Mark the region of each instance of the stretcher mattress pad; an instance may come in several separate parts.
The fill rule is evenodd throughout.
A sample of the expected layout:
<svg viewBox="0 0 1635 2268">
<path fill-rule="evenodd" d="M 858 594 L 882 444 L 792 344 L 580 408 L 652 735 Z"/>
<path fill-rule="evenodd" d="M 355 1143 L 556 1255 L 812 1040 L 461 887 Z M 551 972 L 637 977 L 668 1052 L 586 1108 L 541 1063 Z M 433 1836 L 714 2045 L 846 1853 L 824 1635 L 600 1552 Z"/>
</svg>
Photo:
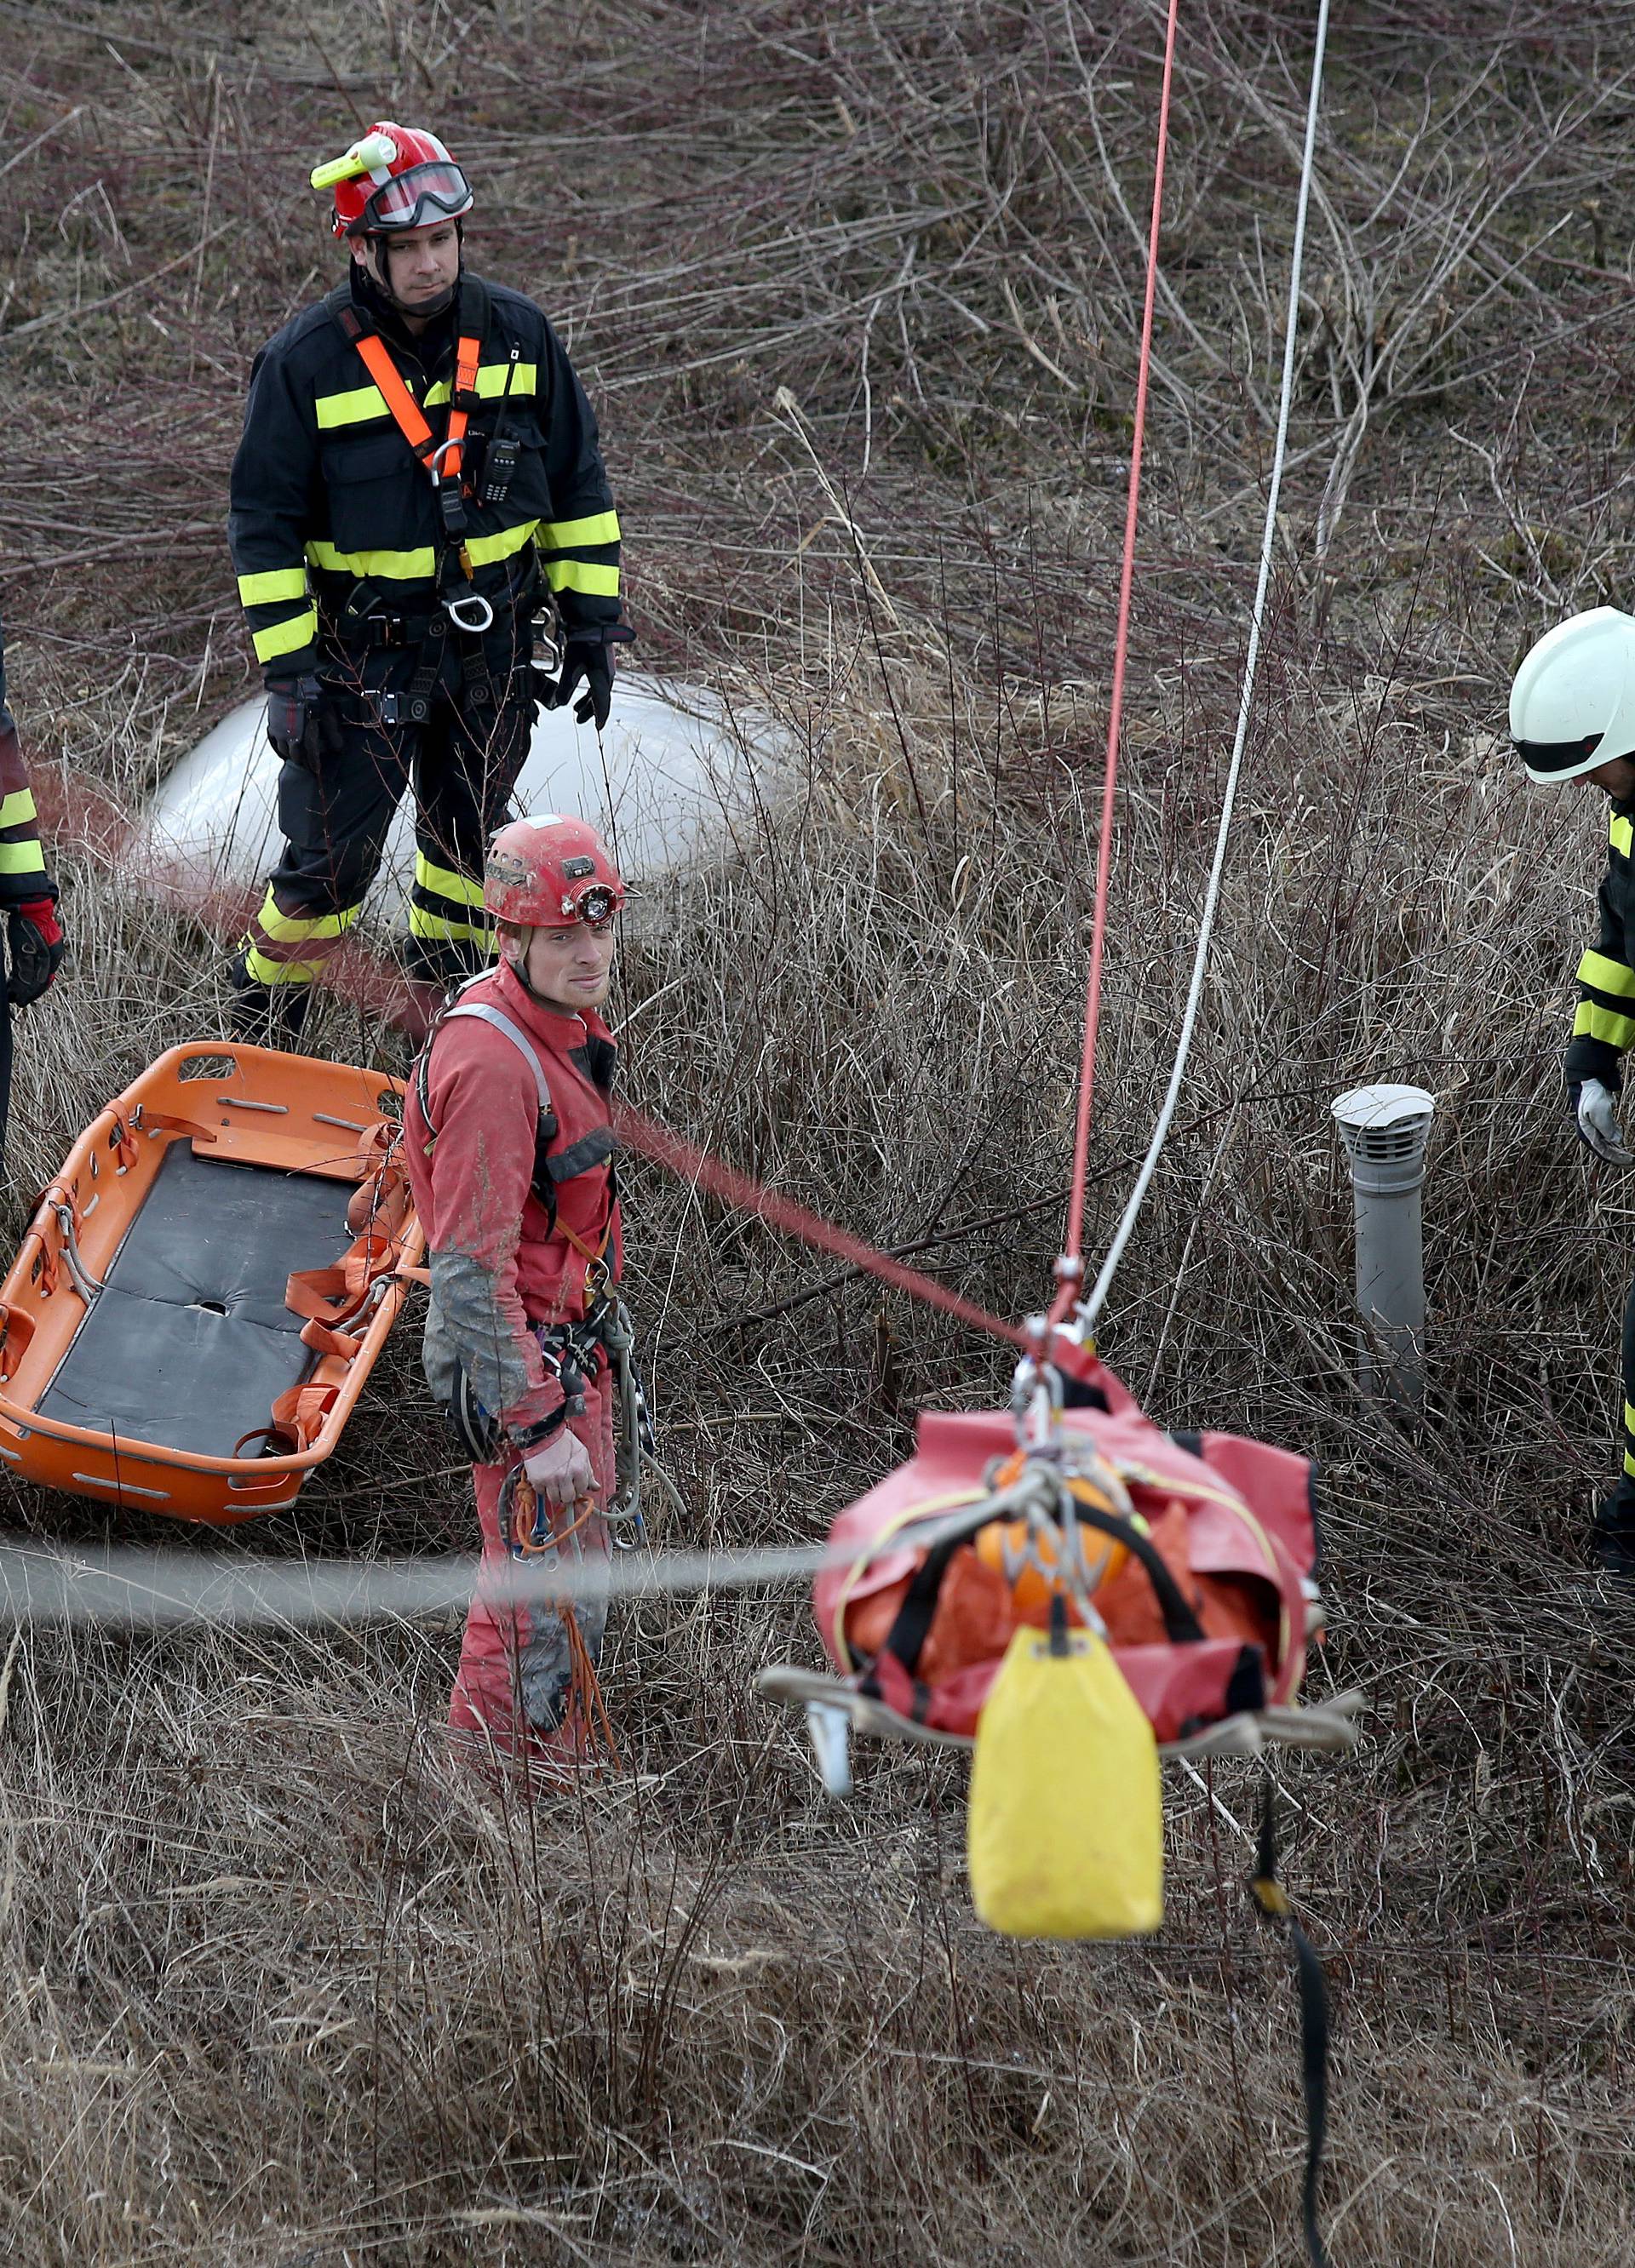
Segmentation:
<svg viewBox="0 0 1635 2268">
<path fill-rule="evenodd" d="M 289 1274 L 335 1264 L 351 1242 L 345 1219 L 350 1187 L 332 1180 L 199 1156 L 185 1142 L 172 1144 L 105 1277 L 106 1288 L 90 1308 L 40 1403 L 41 1415 L 112 1434 L 205 1454 L 231 1455 L 240 1439 L 267 1424 L 273 1399 L 307 1377 L 316 1359 L 301 1340 L 302 1319 L 284 1305 Z"/>
</svg>

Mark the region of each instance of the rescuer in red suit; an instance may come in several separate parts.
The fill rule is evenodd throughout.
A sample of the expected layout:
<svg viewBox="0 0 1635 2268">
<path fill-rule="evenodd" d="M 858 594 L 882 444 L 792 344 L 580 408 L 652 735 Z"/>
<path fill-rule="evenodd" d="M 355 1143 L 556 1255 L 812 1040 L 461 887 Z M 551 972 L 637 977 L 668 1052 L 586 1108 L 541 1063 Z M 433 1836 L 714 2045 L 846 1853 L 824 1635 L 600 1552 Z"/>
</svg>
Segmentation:
<svg viewBox="0 0 1635 2268">
<path fill-rule="evenodd" d="M 609 1101 L 616 1048 L 600 1012 L 608 995 L 622 882 L 601 838 L 579 820 L 552 815 L 514 821 L 497 833 L 487 853 L 482 902 L 497 925 L 499 967 L 467 983 L 437 1022 L 418 1062 L 405 1111 L 405 1149 L 417 1209 L 428 1237 L 431 1295 L 423 1349 L 427 1377 L 471 1453 L 482 1554 L 449 1718 L 458 1741 L 472 1756 L 555 1764 L 578 1751 L 586 1733 L 568 1622 L 553 1608 L 512 1604 L 496 1594 L 526 1523 L 533 1565 L 549 1566 L 555 1536 L 563 1562 L 605 1564 L 609 1543 L 603 1514 L 615 1489 L 613 1371 L 602 1332 L 622 1265 Z M 605 1597 L 580 1598 L 571 1610 L 590 1664 L 598 1659 L 606 1618 Z M 507 1485 L 519 1465 L 528 1491 Z"/>
</svg>

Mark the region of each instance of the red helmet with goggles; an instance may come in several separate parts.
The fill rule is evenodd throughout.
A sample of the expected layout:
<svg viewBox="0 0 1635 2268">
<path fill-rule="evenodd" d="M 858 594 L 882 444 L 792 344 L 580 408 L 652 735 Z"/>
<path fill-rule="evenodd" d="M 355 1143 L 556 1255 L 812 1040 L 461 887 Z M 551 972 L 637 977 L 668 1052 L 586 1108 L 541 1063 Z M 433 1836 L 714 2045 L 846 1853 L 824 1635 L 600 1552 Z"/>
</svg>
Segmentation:
<svg viewBox="0 0 1635 2268">
<path fill-rule="evenodd" d="M 583 923 L 598 929 L 610 924 L 623 902 L 625 889 L 610 851 L 595 830 L 581 820 L 553 814 L 512 821 L 497 833 L 488 849 L 483 881 L 483 904 L 491 917 L 522 927 L 571 928 Z"/>
<path fill-rule="evenodd" d="M 339 158 L 313 171 L 312 187 L 334 188 L 333 233 L 346 237 L 410 230 L 459 217 L 472 210 L 474 199 L 466 174 L 438 136 L 424 131 L 380 121 Z"/>
</svg>

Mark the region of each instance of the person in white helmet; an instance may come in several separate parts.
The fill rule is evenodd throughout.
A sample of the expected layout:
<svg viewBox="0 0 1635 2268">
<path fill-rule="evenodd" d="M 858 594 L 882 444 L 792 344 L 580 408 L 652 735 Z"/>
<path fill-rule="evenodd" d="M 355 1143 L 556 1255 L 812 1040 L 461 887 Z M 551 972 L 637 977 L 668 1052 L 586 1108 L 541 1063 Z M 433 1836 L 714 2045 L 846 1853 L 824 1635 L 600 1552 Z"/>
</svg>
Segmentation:
<svg viewBox="0 0 1635 2268">
<path fill-rule="evenodd" d="M 1635 1039 L 1635 618 L 1609 606 L 1576 615 L 1545 635 L 1526 655 L 1512 685 L 1510 733 L 1529 777 L 1542 784 L 1580 779 L 1604 792 L 1610 804 L 1609 864 L 1598 892 L 1599 932 L 1595 943 L 1582 954 L 1577 972 L 1579 998 L 1564 1067 L 1579 1137 L 1597 1158 L 1617 1167 L 1635 1164 L 1619 1116 L 1624 1057 Z M 1623 1473 L 1597 1511 L 1591 1553 L 1597 1566 L 1622 1576 L 1635 1575 L 1635 1288 L 1631 1285 L 1623 1325 Z"/>
</svg>

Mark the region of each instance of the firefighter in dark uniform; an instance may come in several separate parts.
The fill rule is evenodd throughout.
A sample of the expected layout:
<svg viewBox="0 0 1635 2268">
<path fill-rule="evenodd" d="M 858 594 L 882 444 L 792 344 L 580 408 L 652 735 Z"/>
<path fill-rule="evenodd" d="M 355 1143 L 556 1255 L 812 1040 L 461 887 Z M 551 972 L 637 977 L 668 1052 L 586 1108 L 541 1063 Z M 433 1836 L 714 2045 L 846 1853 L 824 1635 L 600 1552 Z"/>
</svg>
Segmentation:
<svg viewBox="0 0 1635 2268">
<path fill-rule="evenodd" d="M 618 523 L 591 409 L 563 346 L 533 301 L 465 270 L 462 227 L 474 199 L 465 174 L 437 136 L 383 122 L 313 182 L 335 190 L 334 228 L 351 254 L 347 282 L 288 325 L 257 356 L 232 480 L 230 539 L 241 596 L 268 687 L 268 734 L 280 757 L 279 816 L 285 848 L 232 967 L 236 1031 L 281 1043 L 299 1035 L 312 982 L 357 917 L 404 787 L 416 793 L 416 860 L 409 911 L 409 974 L 445 985 L 488 964 L 493 935 L 481 901 L 484 843 L 504 814 L 528 746 L 535 706 L 572 698 L 580 721 L 607 722 L 617 644 L 631 637 L 620 614 Z M 534 615 L 549 592 L 559 618 L 564 659 L 555 687 L 533 668 Z"/>
<path fill-rule="evenodd" d="M 56 913 L 57 890 L 46 868 L 30 776 L 15 722 L 6 701 L 3 630 L 0 632 L 0 911 L 7 916 L 10 965 L 5 993 L 11 1005 L 31 1005 L 43 994 L 56 975 L 64 955 L 64 940 Z"/>
<path fill-rule="evenodd" d="M 1599 927 L 1595 943 L 1582 954 L 1577 971 L 1579 998 L 1564 1068 L 1579 1137 L 1596 1157 L 1616 1167 L 1635 1165 L 1619 1116 L 1624 1059 L 1635 1038 L 1635 618 L 1609 606 L 1577 615 L 1545 635 L 1524 659 L 1512 688 L 1510 732 L 1530 777 L 1543 784 L 1581 778 L 1604 792 L 1609 802 L 1608 865 L 1598 892 Z M 1617 1576 L 1635 1576 L 1635 1290 L 1631 1285 L 1623 1327 L 1623 1472 L 1598 1510 L 1591 1540 L 1595 1565 Z"/>
</svg>

